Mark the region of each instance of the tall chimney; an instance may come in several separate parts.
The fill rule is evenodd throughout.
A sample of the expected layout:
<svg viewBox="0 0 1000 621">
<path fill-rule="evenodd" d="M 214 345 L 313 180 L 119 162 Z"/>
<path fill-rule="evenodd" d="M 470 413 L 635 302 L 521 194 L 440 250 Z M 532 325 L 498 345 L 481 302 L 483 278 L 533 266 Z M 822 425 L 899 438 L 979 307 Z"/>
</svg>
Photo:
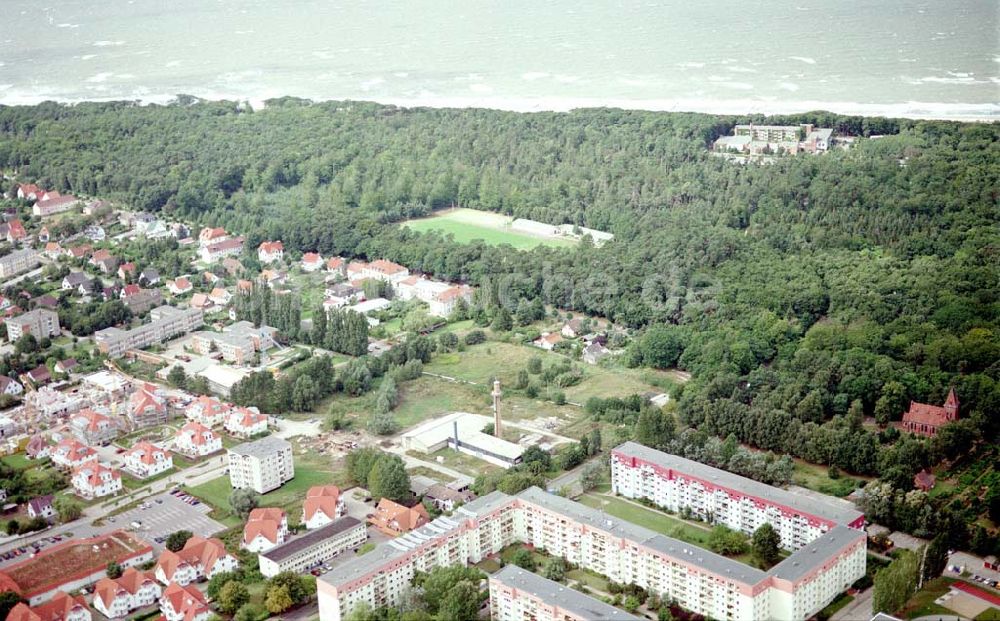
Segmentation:
<svg viewBox="0 0 1000 621">
<path fill-rule="evenodd" d="M 493 399 L 494 419 L 494 436 L 498 438 L 502 438 L 502 430 L 500 406 L 501 390 L 499 379 L 495 379 L 494 382 L 492 395 Z"/>
<path fill-rule="evenodd" d="M 455 450 L 458 450 L 459 444 L 459 438 L 457 420 L 453 420 L 453 433 L 455 446 Z"/>
</svg>

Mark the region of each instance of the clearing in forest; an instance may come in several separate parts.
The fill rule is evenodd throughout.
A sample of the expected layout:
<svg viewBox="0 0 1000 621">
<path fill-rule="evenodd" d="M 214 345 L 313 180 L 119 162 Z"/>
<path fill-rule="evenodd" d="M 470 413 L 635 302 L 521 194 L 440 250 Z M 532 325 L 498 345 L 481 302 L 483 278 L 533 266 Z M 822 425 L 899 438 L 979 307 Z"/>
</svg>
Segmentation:
<svg viewBox="0 0 1000 621">
<path fill-rule="evenodd" d="M 429 217 L 406 221 L 401 225 L 418 232 L 437 231 L 446 234 L 451 234 L 456 242 L 467 243 L 479 239 L 490 245 L 508 244 L 517 249 L 529 249 L 541 245 L 556 247 L 573 247 L 579 242 L 570 238 L 512 230 L 510 217 L 495 213 L 465 208 L 455 208 L 438 212 Z"/>
</svg>

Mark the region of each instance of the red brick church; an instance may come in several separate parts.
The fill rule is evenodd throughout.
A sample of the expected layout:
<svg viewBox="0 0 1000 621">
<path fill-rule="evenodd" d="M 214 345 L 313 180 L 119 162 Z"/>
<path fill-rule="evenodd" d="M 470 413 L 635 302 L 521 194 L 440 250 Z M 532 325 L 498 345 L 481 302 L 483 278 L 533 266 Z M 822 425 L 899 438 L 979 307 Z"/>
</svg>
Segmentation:
<svg viewBox="0 0 1000 621">
<path fill-rule="evenodd" d="M 918 435 L 929 437 L 935 437 L 942 425 L 958 420 L 959 414 L 959 401 L 953 387 L 949 392 L 943 407 L 920 403 L 911 401 L 909 411 L 903 414 L 902 425 L 903 429 Z"/>
</svg>

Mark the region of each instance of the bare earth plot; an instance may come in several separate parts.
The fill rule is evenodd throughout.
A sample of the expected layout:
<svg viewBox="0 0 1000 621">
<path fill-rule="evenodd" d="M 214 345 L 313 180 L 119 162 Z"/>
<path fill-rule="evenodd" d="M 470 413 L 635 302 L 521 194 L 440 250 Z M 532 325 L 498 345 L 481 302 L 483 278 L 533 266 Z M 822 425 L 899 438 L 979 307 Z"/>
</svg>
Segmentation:
<svg viewBox="0 0 1000 621">
<path fill-rule="evenodd" d="M 541 245 L 556 247 L 572 247 L 578 243 L 574 240 L 556 237 L 532 235 L 528 233 L 510 230 L 509 223 L 510 218 L 496 213 L 464 208 L 457 208 L 438 213 L 429 217 L 406 221 L 401 225 L 418 232 L 437 231 L 447 234 L 451 234 L 456 242 L 467 243 L 479 239 L 490 245 L 508 244 L 517 249 L 529 249 Z"/>
</svg>

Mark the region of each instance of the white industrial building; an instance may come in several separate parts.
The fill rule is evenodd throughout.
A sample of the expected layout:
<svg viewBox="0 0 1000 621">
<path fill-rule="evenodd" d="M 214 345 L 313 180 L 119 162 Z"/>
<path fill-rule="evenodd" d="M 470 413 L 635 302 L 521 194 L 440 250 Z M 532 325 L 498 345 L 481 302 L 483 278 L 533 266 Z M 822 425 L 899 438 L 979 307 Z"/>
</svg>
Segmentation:
<svg viewBox="0 0 1000 621">
<path fill-rule="evenodd" d="M 524 450 L 522 446 L 482 432 L 483 428 L 495 422 L 487 417 L 463 412 L 456 412 L 427 422 L 404 434 L 401 439 L 404 449 L 430 454 L 447 447 L 473 456 L 504 468 L 520 463 Z"/>
</svg>

